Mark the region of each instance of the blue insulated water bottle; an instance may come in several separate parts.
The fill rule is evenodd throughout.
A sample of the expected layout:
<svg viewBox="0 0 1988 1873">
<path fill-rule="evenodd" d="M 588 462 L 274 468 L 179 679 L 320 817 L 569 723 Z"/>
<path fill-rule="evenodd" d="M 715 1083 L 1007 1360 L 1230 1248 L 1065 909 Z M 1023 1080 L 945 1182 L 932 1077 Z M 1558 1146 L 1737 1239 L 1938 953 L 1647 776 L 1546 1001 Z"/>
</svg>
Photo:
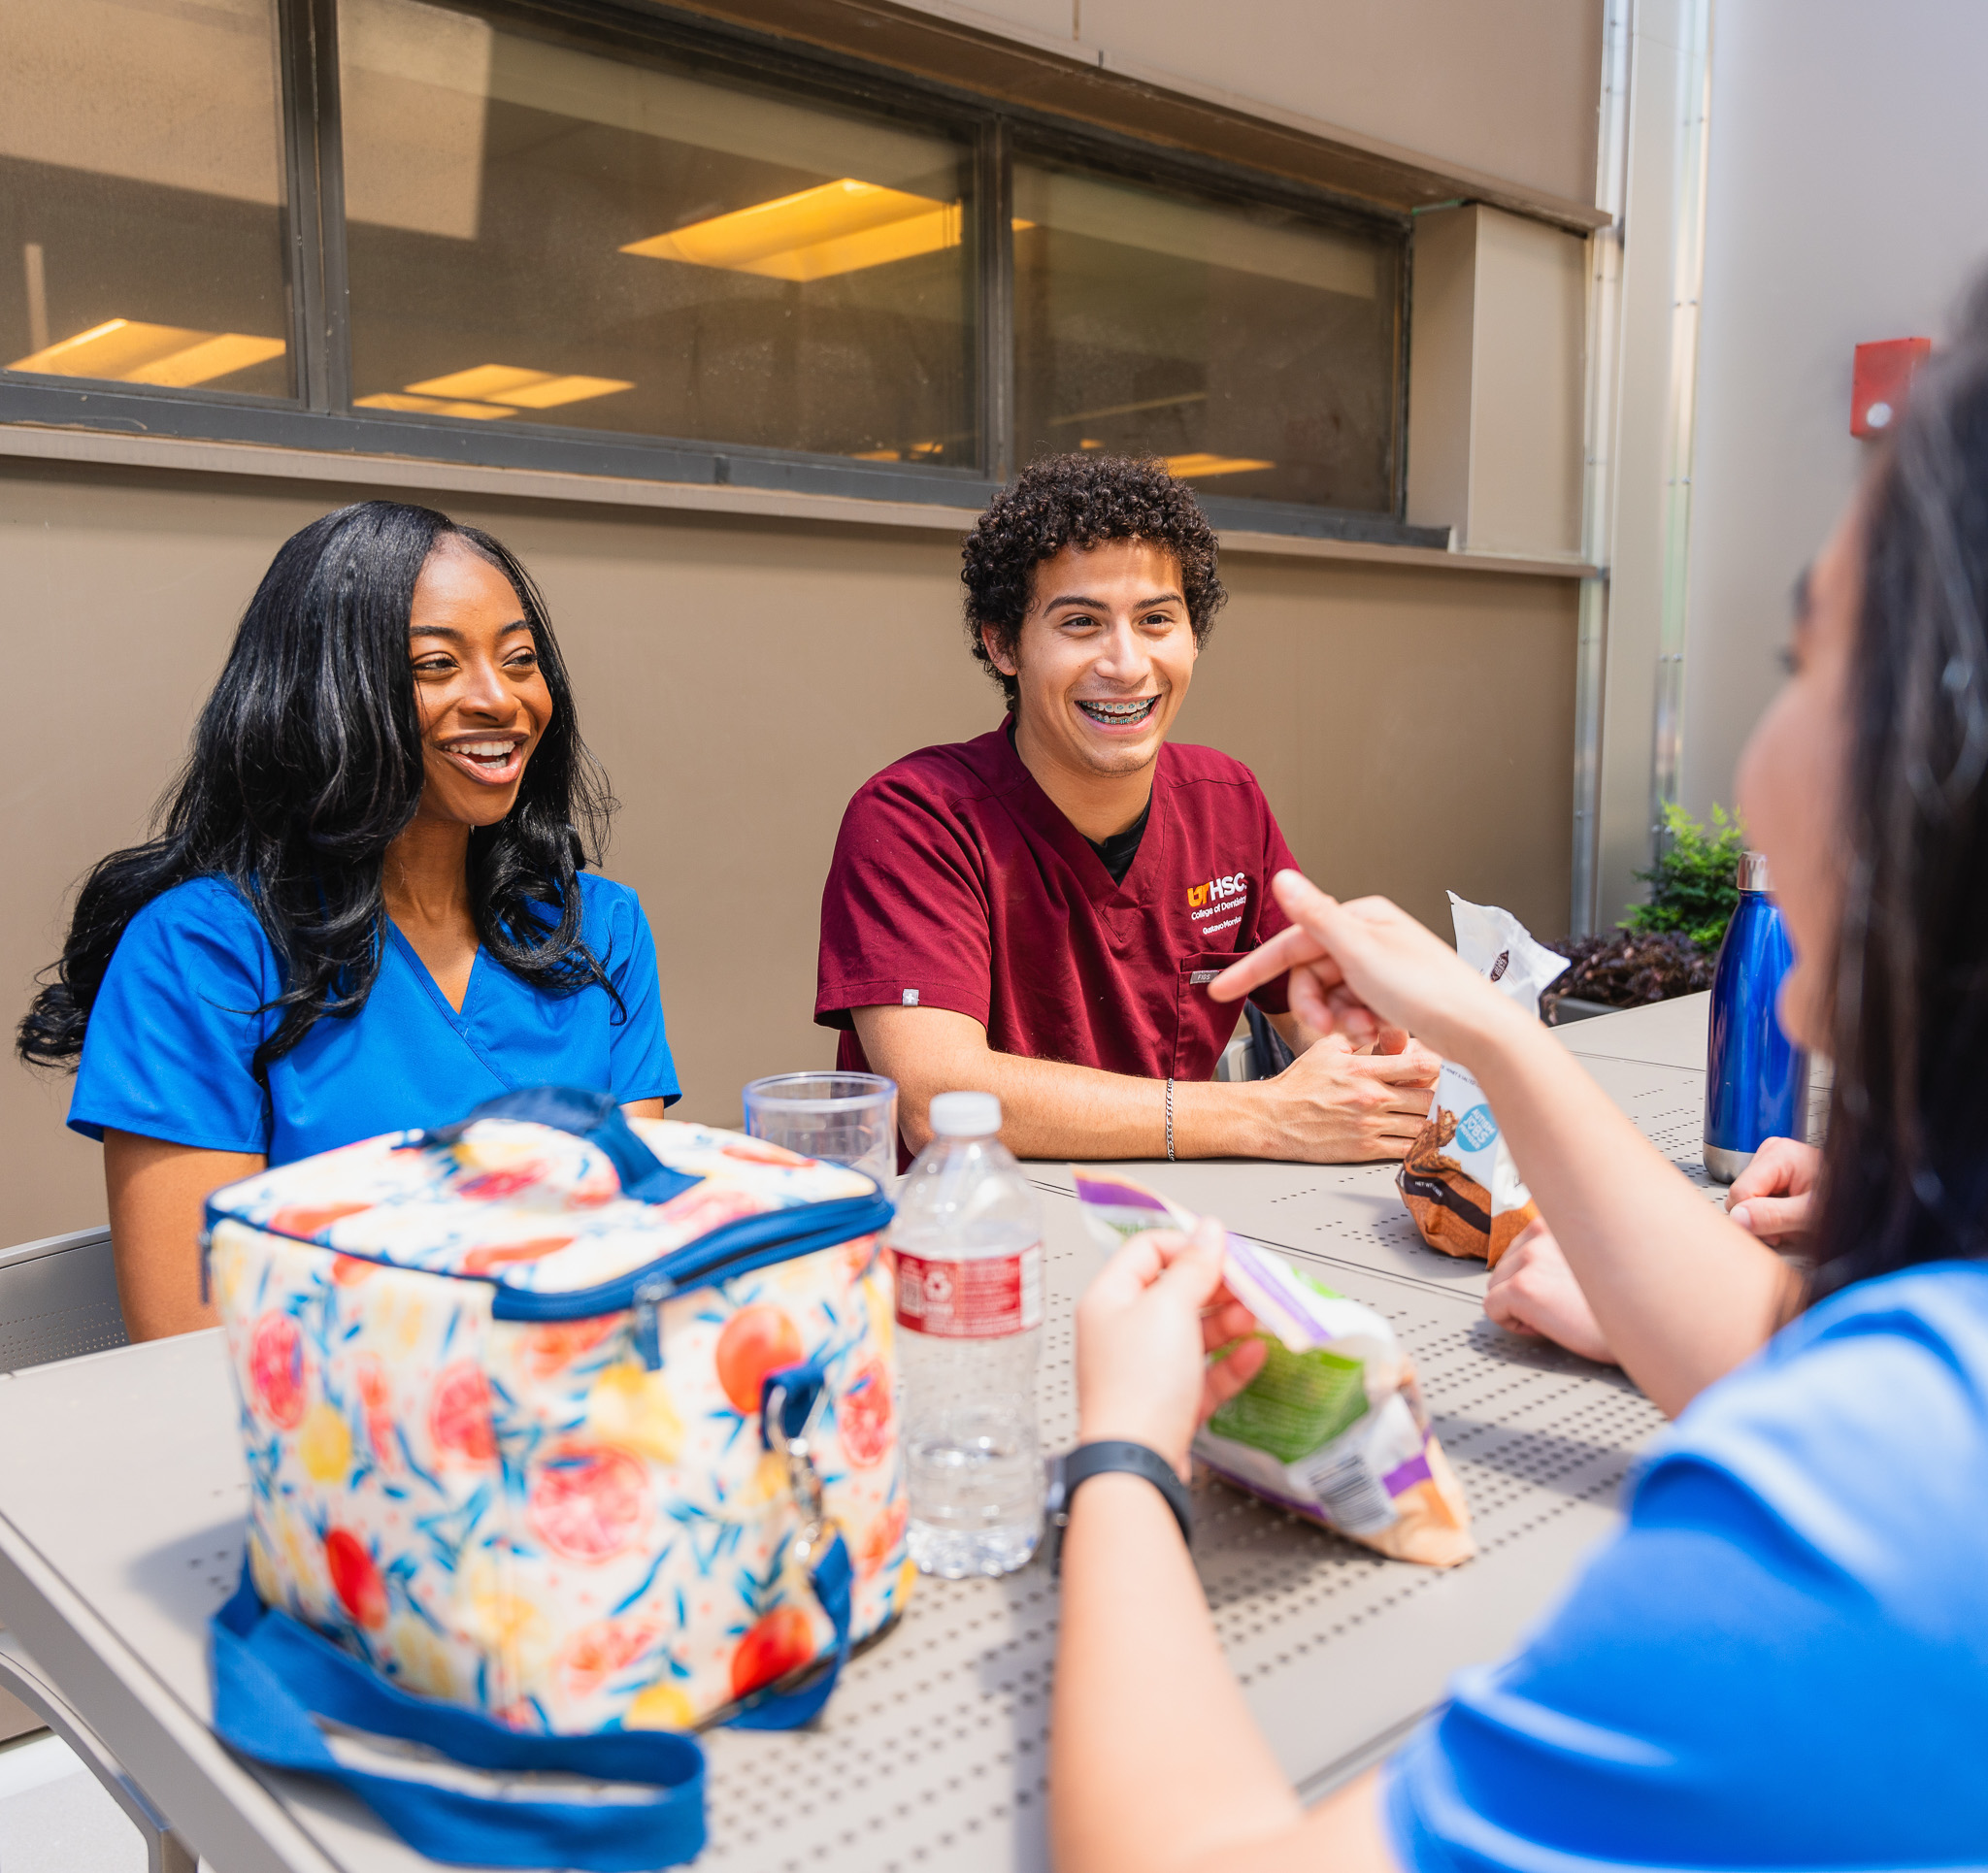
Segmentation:
<svg viewBox="0 0 1988 1873">
<path fill-rule="evenodd" d="M 1738 870 L 1740 899 L 1720 947 L 1711 994 L 1704 1148 L 1705 1167 L 1712 1178 L 1728 1185 L 1743 1171 L 1762 1142 L 1772 1136 L 1806 1137 L 1808 1067 L 1806 1054 L 1786 1037 L 1777 1016 L 1777 993 L 1794 958 L 1784 923 L 1771 897 L 1765 855 L 1744 852 Z"/>
</svg>

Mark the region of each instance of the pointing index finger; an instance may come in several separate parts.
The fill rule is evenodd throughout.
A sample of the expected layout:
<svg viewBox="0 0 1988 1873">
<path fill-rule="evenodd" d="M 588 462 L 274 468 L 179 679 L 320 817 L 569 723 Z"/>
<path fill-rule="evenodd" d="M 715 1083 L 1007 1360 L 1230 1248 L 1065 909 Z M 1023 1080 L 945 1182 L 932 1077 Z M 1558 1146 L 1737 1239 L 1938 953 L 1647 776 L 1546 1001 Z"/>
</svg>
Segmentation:
<svg viewBox="0 0 1988 1873">
<path fill-rule="evenodd" d="M 1319 960 L 1327 953 L 1302 926 L 1291 925 L 1222 972 L 1209 986 L 1209 997 L 1222 1002 L 1237 1000 L 1263 983 L 1276 979 L 1295 966 Z"/>
</svg>

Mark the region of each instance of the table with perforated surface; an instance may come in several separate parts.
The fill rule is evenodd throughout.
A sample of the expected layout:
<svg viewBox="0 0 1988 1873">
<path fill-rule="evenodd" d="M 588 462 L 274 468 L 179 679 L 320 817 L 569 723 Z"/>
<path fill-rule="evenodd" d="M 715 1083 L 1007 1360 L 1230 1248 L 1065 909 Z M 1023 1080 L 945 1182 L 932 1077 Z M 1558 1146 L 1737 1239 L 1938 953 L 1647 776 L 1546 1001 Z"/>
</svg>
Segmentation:
<svg viewBox="0 0 1988 1873">
<path fill-rule="evenodd" d="M 1413 1355 L 1442 1441 L 1470 1495 L 1479 1558 L 1446 1573 L 1387 1561 L 1209 1481 L 1196 1487 L 1196 1556 L 1227 1654 L 1284 1767 L 1312 1798 L 1382 1755 L 1441 1693 L 1454 1669 L 1506 1651 L 1556 1601 L 1583 1554 L 1609 1531 L 1622 1480 L 1660 1420 L 1621 1375 L 1495 1330 L 1480 1315 L 1481 1271 L 1421 1248 L 1385 1168 L 1249 1165 L 1143 1166 L 1139 1173 L 1249 1234 L 1308 1259 L 1331 1285 L 1385 1312 Z M 204 1621 L 234 1582 L 246 1494 L 218 1335 L 203 1334 L 60 1363 L 0 1380 L 0 1615 L 183 1835 L 222 1873 L 424 1866 L 355 1800 L 304 1779 L 251 1773 L 209 1733 Z M 1044 1867 L 1045 1717 L 1059 1606 L 1054 1584 L 1040 1563 L 1000 1581 L 921 1584 L 901 1626 L 852 1663 L 819 1725 L 804 1735 L 725 1731 L 711 1736 L 711 1844 L 701 1865 L 727 1873 L 872 1873 L 928 1867 L 962 1873 Z M 1686 1048 L 1690 1011 L 1670 1009 L 1661 1034 L 1639 1013 L 1592 1021 L 1578 1048 L 1604 1086 L 1698 1182 L 1696 1127 L 1703 1081 Z M 1043 1429 L 1051 1449 L 1072 1440 L 1071 1308 L 1096 1260 L 1061 1167 L 1034 1166 L 1046 1207 L 1048 1305 L 1042 1385 Z"/>
<path fill-rule="evenodd" d="M 1375 1758 L 1440 1695 L 1455 1666 L 1505 1651 L 1556 1596 L 1579 1554 L 1607 1531 L 1631 1456 L 1658 1427 L 1657 1413 L 1620 1375 L 1503 1333 L 1483 1320 L 1475 1293 L 1339 1259 L 1318 1265 L 1333 1286 L 1383 1311 L 1412 1352 L 1441 1437 L 1471 1499 L 1480 1558 L 1448 1573 L 1384 1560 L 1209 1480 L 1196 1486 L 1196 1557 L 1226 1650 L 1286 1769 L 1313 1796 Z M 735 1731 L 712 1736 L 712 1866 L 756 1873 L 890 1873 L 891 1868 L 1041 1868 L 1047 1697 L 1058 1613 L 1054 1584 L 1035 1565 L 1001 1582 L 922 1583 L 900 1630 L 852 1666 L 817 1734 L 802 1739 Z M 1072 1197 L 1048 1187 L 1047 1333 L 1042 1401 L 1044 1440 L 1054 1449 L 1075 1439 L 1068 1346 L 1073 1304 L 1099 1254 L 1082 1232 Z"/>
</svg>

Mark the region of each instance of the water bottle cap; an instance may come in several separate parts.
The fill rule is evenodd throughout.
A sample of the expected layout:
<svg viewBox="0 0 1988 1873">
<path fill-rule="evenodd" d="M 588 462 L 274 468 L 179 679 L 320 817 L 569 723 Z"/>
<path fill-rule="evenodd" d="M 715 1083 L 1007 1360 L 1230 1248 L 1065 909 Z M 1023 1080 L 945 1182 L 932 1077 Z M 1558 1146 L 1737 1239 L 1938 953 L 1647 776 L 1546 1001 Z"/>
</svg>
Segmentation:
<svg viewBox="0 0 1988 1873">
<path fill-rule="evenodd" d="M 1738 867 L 1737 885 L 1740 892 L 1766 893 L 1771 890 L 1767 861 L 1763 853 L 1751 850 L 1743 851 Z"/>
<path fill-rule="evenodd" d="M 976 1138 L 997 1135 L 1003 1119 L 999 1098 L 991 1093 L 960 1091 L 938 1095 L 930 1102 L 929 1119 L 932 1130 L 937 1136 L 954 1138 Z"/>
</svg>

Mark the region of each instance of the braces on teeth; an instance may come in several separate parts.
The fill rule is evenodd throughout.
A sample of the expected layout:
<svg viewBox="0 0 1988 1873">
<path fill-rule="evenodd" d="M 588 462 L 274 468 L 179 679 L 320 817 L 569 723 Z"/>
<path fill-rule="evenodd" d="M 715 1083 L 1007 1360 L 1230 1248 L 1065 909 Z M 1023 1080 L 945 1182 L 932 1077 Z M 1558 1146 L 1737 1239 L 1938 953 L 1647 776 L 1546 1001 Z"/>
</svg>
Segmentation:
<svg viewBox="0 0 1988 1873">
<path fill-rule="evenodd" d="M 1148 697 L 1126 703 L 1111 703 L 1092 701 L 1081 701 L 1078 706 L 1098 719 L 1119 722 L 1128 722 L 1140 719 L 1149 712 L 1158 701 L 1158 697 Z"/>
</svg>

